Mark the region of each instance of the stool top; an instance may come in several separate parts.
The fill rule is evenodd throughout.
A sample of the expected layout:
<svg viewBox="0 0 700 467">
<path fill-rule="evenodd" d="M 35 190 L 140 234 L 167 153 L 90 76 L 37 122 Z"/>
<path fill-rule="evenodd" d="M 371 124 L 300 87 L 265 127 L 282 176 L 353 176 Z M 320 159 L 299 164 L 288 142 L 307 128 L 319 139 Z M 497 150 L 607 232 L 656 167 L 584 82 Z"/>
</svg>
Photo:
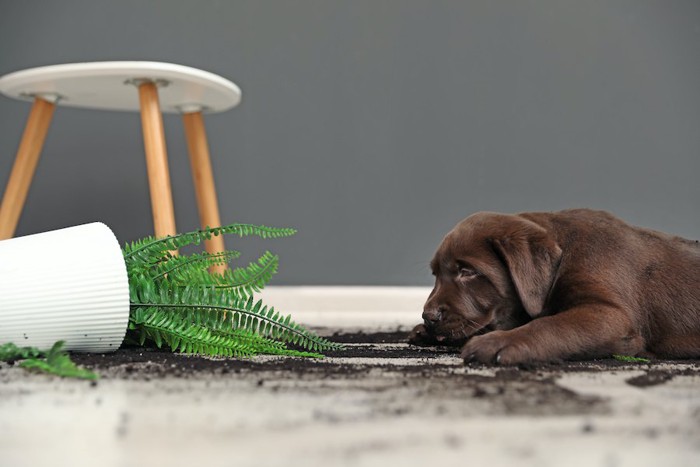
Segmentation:
<svg viewBox="0 0 700 467">
<path fill-rule="evenodd" d="M 239 104 L 242 92 L 234 83 L 218 75 L 198 69 L 176 64 L 142 61 L 111 61 L 64 64 L 39 67 L 14 72 L 0 77 L 0 93 L 12 98 L 32 101 L 36 96 L 61 105 L 96 109 L 126 111 L 139 111 L 139 97 L 136 85 L 146 81 L 155 82 L 158 86 L 161 111 L 168 113 L 184 113 L 197 111 L 210 112 L 220 112 L 228 110 Z"/>
</svg>

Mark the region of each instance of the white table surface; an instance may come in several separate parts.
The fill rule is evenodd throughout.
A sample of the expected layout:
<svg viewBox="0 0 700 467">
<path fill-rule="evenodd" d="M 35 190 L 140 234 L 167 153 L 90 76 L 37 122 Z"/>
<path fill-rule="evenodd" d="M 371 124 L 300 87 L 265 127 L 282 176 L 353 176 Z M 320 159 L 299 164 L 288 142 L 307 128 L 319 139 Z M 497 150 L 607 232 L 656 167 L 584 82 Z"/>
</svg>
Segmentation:
<svg viewBox="0 0 700 467">
<path fill-rule="evenodd" d="M 169 63 L 142 61 L 112 61 L 63 64 L 39 67 L 14 72 L 0 77 L 0 93 L 11 98 L 32 101 L 37 95 L 61 105 L 102 110 L 139 111 L 139 97 L 136 85 L 141 80 L 155 81 L 158 85 L 161 110 L 166 113 L 181 113 L 201 110 L 209 113 L 226 111 L 238 105 L 241 99 L 241 91 L 234 83 L 218 75 L 195 68 Z"/>
</svg>

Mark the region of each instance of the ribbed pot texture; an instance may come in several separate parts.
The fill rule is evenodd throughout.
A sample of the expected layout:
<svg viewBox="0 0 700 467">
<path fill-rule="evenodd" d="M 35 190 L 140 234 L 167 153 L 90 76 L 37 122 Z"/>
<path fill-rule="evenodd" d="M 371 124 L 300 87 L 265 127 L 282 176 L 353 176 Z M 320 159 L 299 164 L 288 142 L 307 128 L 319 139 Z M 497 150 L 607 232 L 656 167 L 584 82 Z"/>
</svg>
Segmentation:
<svg viewBox="0 0 700 467">
<path fill-rule="evenodd" d="M 112 231 L 103 223 L 92 223 L 64 229 L 0 241 L 0 343 L 13 342 L 19 346 L 33 346 L 43 349 L 50 348 L 57 340 L 65 340 L 67 350 L 97 352 L 115 351 L 121 344 L 126 331 L 129 313 L 129 293 L 127 273 L 120 246 Z"/>
</svg>

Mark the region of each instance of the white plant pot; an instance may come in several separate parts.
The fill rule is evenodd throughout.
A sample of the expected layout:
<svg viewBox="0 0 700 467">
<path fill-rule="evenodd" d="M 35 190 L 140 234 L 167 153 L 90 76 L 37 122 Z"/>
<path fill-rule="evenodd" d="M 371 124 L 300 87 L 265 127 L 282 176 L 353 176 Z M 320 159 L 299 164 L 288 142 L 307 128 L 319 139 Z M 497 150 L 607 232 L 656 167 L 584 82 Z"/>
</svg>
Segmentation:
<svg viewBox="0 0 700 467">
<path fill-rule="evenodd" d="M 127 328 L 129 313 L 129 289 L 126 268 L 119 243 L 110 229 L 102 223 L 92 223 L 59 230 L 0 241 L 0 343 L 12 342 L 19 346 L 32 346 L 48 350 L 57 340 L 65 340 L 67 350 L 93 352 L 115 351 L 121 344 Z"/>
</svg>

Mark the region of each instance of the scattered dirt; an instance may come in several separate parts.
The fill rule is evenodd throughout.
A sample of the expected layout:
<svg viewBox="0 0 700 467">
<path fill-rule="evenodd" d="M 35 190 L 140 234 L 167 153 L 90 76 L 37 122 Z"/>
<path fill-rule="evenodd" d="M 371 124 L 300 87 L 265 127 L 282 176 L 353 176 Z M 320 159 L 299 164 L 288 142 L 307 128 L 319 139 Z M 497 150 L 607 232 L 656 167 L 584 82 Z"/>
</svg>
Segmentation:
<svg viewBox="0 0 700 467">
<path fill-rule="evenodd" d="M 645 371 L 642 375 L 626 379 L 628 384 L 640 388 L 663 384 L 679 375 L 700 375 L 700 361 L 629 363 L 611 359 L 587 361 L 569 361 L 512 367 L 476 364 L 464 365 L 459 356 L 459 349 L 447 347 L 417 347 L 406 344 L 407 332 L 359 333 L 333 333 L 327 338 L 346 345 L 344 350 L 328 352 L 325 359 L 309 359 L 285 357 L 258 357 L 250 359 L 221 359 L 177 354 L 166 350 L 126 346 L 113 353 L 101 354 L 72 354 L 75 362 L 99 373 L 102 380 L 92 384 L 101 385 L 103 381 L 118 380 L 145 382 L 176 378 L 184 383 L 197 381 L 233 383 L 275 393 L 328 395 L 338 393 L 361 394 L 376 414 L 401 415 L 407 413 L 443 417 L 467 417 L 477 414 L 560 415 L 608 413 L 610 409 L 607 398 L 579 394 L 556 383 L 565 373 Z M 7 372 L 11 365 L 4 364 L 0 369 L 0 383 L 24 376 L 24 372 Z"/>
<path fill-rule="evenodd" d="M 187 459 L 190 464 L 214 446 L 223 445 L 216 455 L 234 451 L 252 460 L 267 452 L 265 438 L 282 444 L 278 465 L 289 459 L 304 458 L 312 465 L 330 463 L 385 465 L 411 461 L 422 448 L 429 453 L 419 462 L 448 463 L 457 458 L 489 459 L 496 453 L 510 453 L 506 464 L 529 459 L 531 465 L 566 464 L 566 449 L 581 441 L 593 465 L 613 458 L 624 446 L 655 444 L 637 457 L 643 461 L 654 453 L 683 448 L 690 466 L 697 457 L 697 430 L 700 413 L 693 391 L 700 379 L 700 361 L 636 363 L 615 360 L 571 361 L 513 367 L 473 364 L 464 366 L 455 347 L 417 347 L 406 344 L 407 332 L 333 334 L 326 329 L 325 335 L 346 345 L 346 350 L 330 352 L 325 360 L 263 356 L 245 360 L 204 358 L 139 347 L 125 347 L 108 354 L 73 354 L 74 361 L 99 373 L 100 381 L 93 382 L 30 374 L 15 366 L 0 362 L 0 419 L 16 437 L 7 443 L 21 459 L 30 451 L 14 441 L 30 438 L 36 427 L 32 420 L 48 417 L 50 430 L 42 438 L 58 440 L 65 451 L 65 433 L 80 425 L 80 436 L 68 436 L 88 445 L 105 446 L 105 440 L 113 435 L 118 447 L 137 452 L 144 433 L 154 436 L 161 434 L 174 445 L 160 451 L 184 459 L 174 446 L 205 446 Z M 53 420 L 68 418 L 93 421 L 95 425 L 55 424 Z M 378 449 L 402 455 L 399 459 L 367 457 Z M 98 437 L 100 443 L 83 442 Z M 153 446 L 167 446 L 157 439 Z M 298 456 L 289 457 L 293 446 Z"/>
<path fill-rule="evenodd" d="M 327 359 L 312 359 L 281 357 L 258 357 L 250 359 L 220 359 L 178 354 L 163 350 L 138 347 L 123 347 L 113 353 L 72 354 L 76 363 L 99 373 L 102 381 L 119 380 L 142 382 L 174 378 L 184 381 L 220 381 L 253 386 L 264 391 L 327 395 L 331 391 L 359 394 L 369 398 L 375 413 L 396 415 L 410 412 L 438 416 L 470 416 L 476 413 L 494 413 L 532 415 L 608 413 L 608 399 L 579 394 L 556 383 L 564 373 L 644 371 L 642 375 L 626 379 L 627 384 L 640 388 L 663 384 L 679 375 L 700 375 L 700 361 L 629 363 L 611 359 L 587 361 L 568 361 L 511 367 L 475 364 L 464 365 L 459 357 L 459 349 L 447 347 L 418 347 L 406 344 L 407 332 L 358 333 L 335 333 L 327 338 L 346 345 L 345 350 L 327 352 Z M 8 375 L 0 366 L 0 381 L 7 381 Z"/>
<path fill-rule="evenodd" d="M 409 332 L 403 332 L 399 331 L 393 332 L 381 332 L 367 333 L 361 331 L 350 333 L 336 332 L 328 338 L 334 342 L 356 344 L 371 344 L 404 343 L 407 341 Z"/>
<path fill-rule="evenodd" d="M 654 370 L 649 370 L 646 374 L 634 377 L 626 380 L 627 384 L 638 387 L 644 387 L 653 386 L 665 383 L 673 378 L 674 374 L 670 372 L 666 371 Z"/>
<path fill-rule="evenodd" d="M 700 375 L 700 365 L 693 360 L 691 368 L 679 368 L 672 370 L 662 369 L 664 370 L 654 369 L 649 369 L 646 374 L 631 378 L 625 381 L 630 385 L 638 387 L 646 387 L 659 385 L 667 382 L 678 376 L 695 376 Z M 691 361 L 683 361 L 687 364 Z"/>
<path fill-rule="evenodd" d="M 273 358 L 268 360 L 250 359 L 222 359 L 176 354 L 166 350 L 137 347 L 124 347 L 113 353 L 99 354 L 73 354 L 73 359 L 80 365 L 97 370 L 121 368 L 126 376 L 147 378 L 168 376 L 185 377 L 201 372 L 227 373 L 280 371 L 291 374 L 322 373 L 351 375 L 369 367 L 383 367 L 381 363 L 374 364 L 366 359 L 420 359 L 422 363 L 403 364 L 399 362 L 390 365 L 407 373 L 423 374 L 462 367 L 459 357 L 459 349 L 447 347 L 421 347 L 405 345 L 408 332 L 391 332 L 369 333 L 358 332 L 354 333 L 336 333 L 328 337 L 331 341 L 346 344 L 345 350 L 325 352 L 328 359 Z M 632 369 L 646 370 L 647 374 L 627 380 L 629 384 L 640 387 L 662 384 L 677 375 L 700 374 L 700 361 L 676 361 L 654 360 L 649 363 L 629 363 L 610 358 L 584 361 L 564 361 L 549 363 L 521 365 L 514 367 L 503 367 L 473 363 L 466 366 L 472 369 L 496 369 L 498 378 L 513 381 L 529 377 L 571 372 L 593 372 Z M 662 363 L 682 364 L 682 368 L 658 370 L 654 368 Z M 361 363 L 354 363 L 352 359 L 362 359 Z"/>
<path fill-rule="evenodd" d="M 232 380 L 273 392 L 298 392 L 326 394 L 330 391 L 357 391 L 374 399 L 375 412 L 397 414 L 409 412 L 440 416 L 469 416 L 475 413 L 532 414 L 582 414 L 607 413 L 609 409 L 607 399 L 579 394 L 556 384 L 562 374 L 573 372 L 609 372 L 643 370 L 646 374 L 626 380 L 628 384 L 641 388 L 665 383 L 677 375 L 700 375 L 700 363 L 696 361 L 676 365 L 661 361 L 638 364 L 609 359 L 588 361 L 565 361 L 545 364 L 504 367 L 475 364 L 464 365 L 459 358 L 458 349 L 446 347 L 416 347 L 405 344 L 407 332 L 332 334 L 329 339 L 346 345 L 346 350 L 329 352 L 326 359 L 267 357 L 248 359 L 218 359 L 176 354 L 164 350 L 125 347 L 108 354 L 73 354 L 76 363 L 97 371 L 103 380 L 149 381 L 165 378 L 176 378 L 186 380 Z"/>
</svg>

